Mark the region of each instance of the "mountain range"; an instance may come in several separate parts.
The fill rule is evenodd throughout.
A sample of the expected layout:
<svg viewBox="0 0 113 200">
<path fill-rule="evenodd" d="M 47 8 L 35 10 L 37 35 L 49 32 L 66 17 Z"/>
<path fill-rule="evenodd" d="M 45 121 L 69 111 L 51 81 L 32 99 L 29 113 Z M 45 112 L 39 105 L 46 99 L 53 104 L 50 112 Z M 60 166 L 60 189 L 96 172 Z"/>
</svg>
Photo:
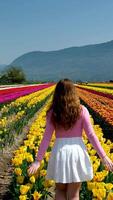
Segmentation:
<svg viewBox="0 0 113 200">
<path fill-rule="evenodd" d="M 113 40 L 111 41 L 110 41 L 98 44 L 86 45 L 77 47 L 73 47 L 65 48 L 60 50 L 48 51 L 37 51 L 29 52 L 20 56 L 12 62 L 11 61 L 10 65 L 19 66 L 24 70 L 29 80 L 38 80 L 42 81 L 47 80 L 52 80 L 57 81 L 62 78 L 69 78 L 75 81 L 79 80 L 86 81 L 106 81 L 113 80 Z"/>
</svg>

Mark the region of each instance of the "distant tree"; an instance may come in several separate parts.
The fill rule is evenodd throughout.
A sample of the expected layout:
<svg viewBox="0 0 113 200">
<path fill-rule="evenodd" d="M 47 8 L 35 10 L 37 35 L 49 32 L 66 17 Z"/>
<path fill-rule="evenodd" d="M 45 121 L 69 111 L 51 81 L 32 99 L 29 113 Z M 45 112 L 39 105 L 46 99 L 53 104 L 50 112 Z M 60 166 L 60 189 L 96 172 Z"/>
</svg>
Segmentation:
<svg viewBox="0 0 113 200">
<path fill-rule="evenodd" d="M 6 68 L 5 69 L 0 78 L 0 82 L 5 83 L 22 83 L 26 81 L 26 77 L 22 69 L 22 68 L 14 66 L 9 66 Z"/>
<path fill-rule="evenodd" d="M 111 80 L 108 82 L 113 82 L 113 80 Z"/>
<path fill-rule="evenodd" d="M 0 75 L 0 84 L 8 84 L 9 83 L 7 78 L 5 74 L 1 74 L 3 75 Z"/>
</svg>

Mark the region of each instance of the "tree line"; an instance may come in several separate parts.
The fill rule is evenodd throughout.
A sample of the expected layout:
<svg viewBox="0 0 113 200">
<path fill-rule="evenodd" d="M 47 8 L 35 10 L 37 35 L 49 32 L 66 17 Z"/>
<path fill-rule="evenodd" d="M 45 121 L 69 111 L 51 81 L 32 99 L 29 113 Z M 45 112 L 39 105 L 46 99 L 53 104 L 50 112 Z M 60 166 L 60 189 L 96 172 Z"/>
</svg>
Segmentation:
<svg viewBox="0 0 113 200">
<path fill-rule="evenodd" d="M 14 66 L 8 66 L 1 72 L 0 77 L 0 84 L 10 84 L 19 83 L 23 83 L 27 81 L 26 76 L 23 70 L 22 69 L 22 68 Z"/>
<path fill-rule="evenodd" d="M 33 84 L 42 83 L 53 82 L 55 81 L 46 80 L 42 81 L 34 80 L 36 81 L 30 80 L 29 81 L 26 77 L 26 74 L 25 73 L 21 67 L 15 66 L 10 65 L 10 66 L 5 67 L 5 68 L 0 74 L 0 85 L 7 84 L 31 84 L 35 83 Z"/>
</svg>

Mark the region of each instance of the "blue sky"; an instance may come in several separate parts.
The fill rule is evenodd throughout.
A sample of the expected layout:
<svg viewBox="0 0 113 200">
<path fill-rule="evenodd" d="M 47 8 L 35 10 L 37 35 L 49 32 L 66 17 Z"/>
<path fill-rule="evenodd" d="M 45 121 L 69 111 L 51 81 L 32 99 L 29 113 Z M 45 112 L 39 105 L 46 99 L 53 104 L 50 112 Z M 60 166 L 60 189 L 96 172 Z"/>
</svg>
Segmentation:
<svg viewBox="0 0 113 200">
<path fill-rule="evenodd" d="M 14 59 L 23 54 L 32 51 L 47 51 L 61 49 L 68 47 L 75 46 L 82 46 L 82 45 L 99 43 L 109 41 L 113 39 L 113 0 L 105 1 L 107 0 L 0 0 L 0 64 L 8 64 L 14 60 Z"/>
</svg>

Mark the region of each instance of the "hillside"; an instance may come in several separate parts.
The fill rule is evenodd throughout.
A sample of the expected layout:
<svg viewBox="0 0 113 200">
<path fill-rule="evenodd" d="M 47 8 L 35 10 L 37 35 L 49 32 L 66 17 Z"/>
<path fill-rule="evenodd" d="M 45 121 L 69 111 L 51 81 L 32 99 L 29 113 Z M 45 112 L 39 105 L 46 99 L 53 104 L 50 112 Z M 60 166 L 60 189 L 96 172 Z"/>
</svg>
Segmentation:
<svg viewBox="0 0 113 200">
<path fill-rule="evenodd" d="M 11 65 L 20 66 L 23 68 L 26 73 L 28 78 L 31 80 L 53 80 L 57 81 L 61 78 L 67 77 L 73 79 L 73 80 L 94 81 L 103 81 L 113 79 L 113 40 L 111 41 L 99 44 L 96 44 L 78 47 L 72 47 L 54 51 L 43 52 L 39 51 L 30 52 L 23 55 L 14 60 L 11 64 Z"/>
</svg>

